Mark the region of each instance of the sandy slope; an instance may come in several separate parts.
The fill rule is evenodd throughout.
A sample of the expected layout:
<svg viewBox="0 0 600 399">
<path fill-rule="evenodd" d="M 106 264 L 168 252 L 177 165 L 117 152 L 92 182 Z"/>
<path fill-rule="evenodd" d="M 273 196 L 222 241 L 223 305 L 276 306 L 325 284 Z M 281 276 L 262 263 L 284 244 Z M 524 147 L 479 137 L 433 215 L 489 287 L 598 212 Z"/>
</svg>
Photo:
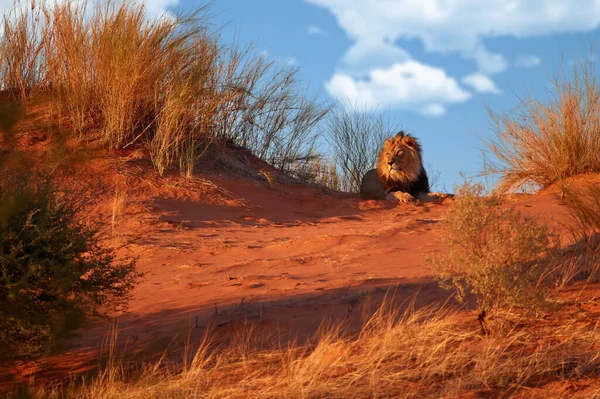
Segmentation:
<svg viewBox="0 0 600 399">
<path fill-rule="evenodd" d="M 120 341 L 126 343 L 128 350 L 144 356 L 160 352 L 169 345 L 174 348 L 189 335 L 192 341 L 209 329 L 215 329 L 219 337 L 226 338 L 243 324 L 253 324 L 271 344 L 297 339 L 301 342 L 316 331 L 322 321 L 347 321 L 354 327 L 391 291 L 399 303 L 412 296 L 417 306 L 448 298 L 449 293 L 439 288 L 423 263 L 424 254 L 441 250 L 438 225 L 447 205 L 430 203 L 415 206 L 384 201 L 360 201 L 356 195 L 336 193 L 321 188 L 242 178 L 226 173 L 212 173 L 196 179 L 150 177 L 147 166 L 131 166 L 130 162 L 99 160 L 85 172 L 100 179 L 109 189 L 91 214 L 110 223 L 115 186 L 126 193 L 124 210 L 117 220 L 112 245 L 126 244 L 123 253 L 138 256 L 138 269 L 146 274 L 143 282 L 136 288 L 128 311 L 117 316 Z M 99 350 L 110 328 L 109 322 L 95 320 L 76 331 L 64 344 L 60 354 L 18 368 L 21 379 L 33 371 L 55 376 L 96 366 Z M 518 199 L 515 203 L 519 209 L 560 223 L 566 212 L 553 193 Z"/>
</svg>

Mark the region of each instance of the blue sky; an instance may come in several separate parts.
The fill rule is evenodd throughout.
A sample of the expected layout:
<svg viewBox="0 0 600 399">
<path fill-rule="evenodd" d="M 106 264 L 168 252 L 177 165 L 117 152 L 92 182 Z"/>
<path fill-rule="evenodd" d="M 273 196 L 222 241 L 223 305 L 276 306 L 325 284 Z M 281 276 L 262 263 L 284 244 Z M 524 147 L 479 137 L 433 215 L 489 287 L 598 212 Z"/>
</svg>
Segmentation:
<svg viewBox="0 0 600 399">
<path fill-rule="evenodd" d="M 600 0 L 211 0 L 209 9 L 216 27 L 221 27 L 223 42 L 237 41 L 243 45 L 252 43 L 255 53 L 277 58 L 281 62 L 292 62 L 298 67 L 300 80 L 327 101 L 342 100 L 388 112 L 392 123 L 419 137 L 424 149 L 424 162 L 442 174 L 438 189 L 452 190 L 453 184 L 462 182 L 461 172 L 471 177 L 482 170 L 481 142 L 477 135 L 487 139 L 491 134 L 485 102 L 496 112 L 510 111 L 518 104 L 517 97 L 530 93 L 537 98 L 549 98 L 550 78 L 559 72 L 561 52 L 568 67 L 575 59 L 590 58 L 590 44 L 597 46 L 600 40 Z M 165 10 L 173 13 L 192 10 L 207 2 L 196 0 L 146 0 L 149 11 L 155 14 Z M 6 7 L 13 0 L 0 0 L 0 7 Z"/>
<path fill-rule="evenodd" d="M 268 55 L 284 61 L 290 59 L 300 68 L 300 78 L 327 100 L 347 100 L 389 112 L 392 121 L 418 137 L 424 147 L 424 161 L 442 174 L 438 189 L 452 190 L 453 184 L 462 182 L 461 172 L 469 177 L 482 170 L 481 140 L 491 136 L 490 125 L 485 103 L 498 112 L 509 111 L 517 105 L 517 97 L 530 93 L 537 98 L 549 98 L 551 77 L 559 72 L 561 53 L 567 66 L 575 60 L 590 57 L 590 44 L 597 45 L 600 38 L 600 1 L 577 1 L 535 0 L 267 0 L 217 0 L 212 5 L 216 25 L 225 25 L 222 31 L 223 39 L 253 44 L 257 52 L 266 51 Z M 182 0 L 178 6 L 188 9 L 200 4 L 190 0 Z"/>
</svg>

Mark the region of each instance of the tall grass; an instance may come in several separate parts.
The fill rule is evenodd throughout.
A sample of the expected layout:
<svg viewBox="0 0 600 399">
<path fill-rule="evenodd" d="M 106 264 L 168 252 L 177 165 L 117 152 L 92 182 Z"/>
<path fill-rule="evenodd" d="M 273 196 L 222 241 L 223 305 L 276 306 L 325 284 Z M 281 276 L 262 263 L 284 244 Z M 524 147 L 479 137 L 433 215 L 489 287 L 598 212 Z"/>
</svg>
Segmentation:
<svg viewBox="0 0 600 399">
<path fill-rule="evenodd" d="M 220 43 L 218 31 L 212 30 L 206 7 L 202 7 L 193 14 L 170 18 L 149 19 L 142 1 L 106 2 L 97 0 L 89 2 L 60 2 L 48 5 L 33 1 L 21 2 L 3 21 L 4 34 L 0 44 L 0 63 L 2 86 L 26 98 L 39 91 L 49 92 L 79 137 L 88 141 L 99 139 L 111 150 L 145 145 L 157 171 L 162 174 L 172 167 L 178 167 L 183 175 L 190 176 L 198 162 L 215 141 L 229 139 L 252 150 L 255 154 L 285 172 L 298 160 L 312 154 L 317 133 L 316 126 L 328 110 L 302 91 L 296 78 L 297 71 L 251 55 L 249 47 L 241 50 L 233 44 Z"/>
<path fill-rule="evenodd" d="M 2 89 L 8 89 L 21 99 L 25 99 L 31 91 L 43 78 L 43 52 L 42 54 L 44 36 L 43 19 L 40 9 L 29 8 L 27 2 L 15 1 L 11 10 L 2 15 L 2 38 L 0 42 L 0 70 L 2 85 Z"/>
<path fill-rule="evenodd" d="M 600 84 L 593 61 L 581 61 L 574 66 L 570 75 L 564 70 L 552 80 L 553 96 L 546 102 L 530 96 L 521 100 L 517 111 L 512 114 L 489 111 L 494 128 L 495 137 L 486 143 L 488 148 L 497 157 L 496 161 L 490 164 L 488 172 L 500 175 L 500 183 L 498 188 L 504 191 L 522 187 L 543 188 L 577 174 L 600 172 Z"/>
</svg>

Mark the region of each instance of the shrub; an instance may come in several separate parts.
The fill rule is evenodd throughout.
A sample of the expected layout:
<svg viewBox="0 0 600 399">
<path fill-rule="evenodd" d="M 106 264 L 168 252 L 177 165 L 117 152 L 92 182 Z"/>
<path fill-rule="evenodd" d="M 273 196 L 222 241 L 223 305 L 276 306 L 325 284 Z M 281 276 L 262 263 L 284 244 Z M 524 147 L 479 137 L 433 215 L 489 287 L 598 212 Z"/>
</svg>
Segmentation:
<svg viewBox="0 0 600 399">
<path fill-rule="evenodd" d="M 135 271 L 135 262 L 131 260 L 117 260 L 113 250 L 101 246 L 98 230 L 85 224 L 81 218 L 81 197 L 63 193 L 56 190 L 50 178 L 26 169 L 16 172 L 5 167 L 0 169 L 2 176 L 0 180 L 0 349 L 0 356 L 34 357 L 41 354 L 50 347 L 54 334 L 66 327 L 60 322 L 67 322 L 70 316 L 82 312 L 101 314 L 121 307 L 141 275 Z"/>
<path fill-rule="evenodd" d="M 329 141 L 333 151 L 335 163 L 340 169 L 339 177 L 341 189 L 347 191 L 358 192 L 363 177 L 366 172 L 374 167 L 385 139 L 390 136 L 392 131 L 383 114 L 377 114 L 373 111 L 366 111 L 350 107 L 340 107 L 330 114 L 326 128 Z"/>
<path fill-rule="evenodd" d="M 483 186 L 479 184 L 466 184 L 456 188 L 456 199 L 449 207 L 443 222 L 443 238 L 448 250 L 445 254 L 428 258 L 427 262 L 439 273 L 439 279 L 443 286 L 449 286 L 456 289 L 459 299 L 464 299 L 467 294 L 474 293 L 482 312 L 503 306 L 514 307 L 521 307 L 527 310 L 534 310 L 544 300 L 544 292 L 539 286 L 545 269 L 543 259 L 553 254 L 557 244 L 554 234 L 544 225 L 537 222 L 534 218 L 522 215 L 514 208 L 501 206 L 498 196 L 483 196 Z"/>
<path fill-rule="evenodd" d="M 489 110 L 494 128 L 494 138 L 485 144 L 498 159 L 489 166 L 488 173 L 499 174 L 501 178 L 499 189 L 506 190 L 532 185 L 536 188 L 543 188 L 574 175 L 600 171 L 600 87 L 593 62 L 581 62 L 574 67 L 572 76 L 568 76 L 564 71 L 553 79 L 554 96 L 546 103 L 530 96 L 520 101 L 518 111 L 513 114 L 497 114 Z"/>
</svg>

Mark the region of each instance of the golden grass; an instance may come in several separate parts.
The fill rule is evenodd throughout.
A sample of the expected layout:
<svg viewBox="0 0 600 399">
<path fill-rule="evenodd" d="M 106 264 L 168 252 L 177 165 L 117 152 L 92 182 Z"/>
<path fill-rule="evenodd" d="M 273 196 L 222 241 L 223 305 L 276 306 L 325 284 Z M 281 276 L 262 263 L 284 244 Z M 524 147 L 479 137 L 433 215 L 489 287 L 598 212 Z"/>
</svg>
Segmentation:
<svg viewBox="0 0 600 399">
<path fill-rule="evenodd" d="M 547 102 L 530 97 L 520 100 L 518 111 L 511 114 L 505 113 L 499 114 L 489 110 L 494 129 L 494 138 L 485 144 L 497 159 L 490 164 L 486 173 L 500 175 L 499 189 L 503 191 L 524 187 L 543 188 L 572 176 L 584 173 L 600 173 L 600 86 L 593 61 L 581 61 L 575 65 L 570 76 L 564 71 L 552 80 L 554 95 Z"/>
<path fill-rule="evenodd" d="M 572 319 L 563 322 L 551 317 L 541 319 L 499 318 L 495 325 L 494 334 L 481 335 L 475 322 L 465 314 L 450 308 L 427 308 L 399 312 L 386 302 L 365 324 L 359 334 L 352 337 L 344 336 L 342 327 L 323 327 L 312 343 L 304 347 L 292 346 L 268 350 L 258 349 L 252 345 L 256 331 L 249 327 L 242 330 L 230 346 L 218 347 L 209 339 L 201 340 L 195 353 L 184 355 L 183 367 L 164 361 L 130 369 L 112 352 L 112 361 L 95 378 L 66 386 L 29 387 L 31 397 L 100 398 L 179 398 L 190 397 L 223 398 L 354 398 L 377 397 L 411 398 L 426 397 L 455 397 L 468 391 L 485 391 L 506 397 L 535 388 L 542 389 L 549 382 L 594 376 L 600 369 L 600 331 L 589 327 L 585 320 Z"/>
<path fill-rule="evenodd" d="M 201 7 L 194 13 L 173 18 L 149 19 L 142 1 L 110 2 L 105 1 L 42 3 L 32 0 L 16 1 L 14 9 L 3 20 L 3 37 L 0 43 L 0 66 L 2 86 L 26 101 L 35 92 L 48 92 L 59 106 L 60 115 L 67 118 L 72 129 L 85 143 L 99 138 L 110 150 L 146 145 L 158 174 L 177 166 L 182 175 L 189 177 L 209 147 L 217 140 L 243 146 L 284 172 L 293 171 L 297 162 L 314 153 L 317 131 L 316 126 L 329 110 L 301 90 L 296 80 L 296 70 L 251 55 L 250 48 L 238 49 L 235 44 L 220 44 L 218 31 L 211 31 L 206 7 Z"/>
</svg>

